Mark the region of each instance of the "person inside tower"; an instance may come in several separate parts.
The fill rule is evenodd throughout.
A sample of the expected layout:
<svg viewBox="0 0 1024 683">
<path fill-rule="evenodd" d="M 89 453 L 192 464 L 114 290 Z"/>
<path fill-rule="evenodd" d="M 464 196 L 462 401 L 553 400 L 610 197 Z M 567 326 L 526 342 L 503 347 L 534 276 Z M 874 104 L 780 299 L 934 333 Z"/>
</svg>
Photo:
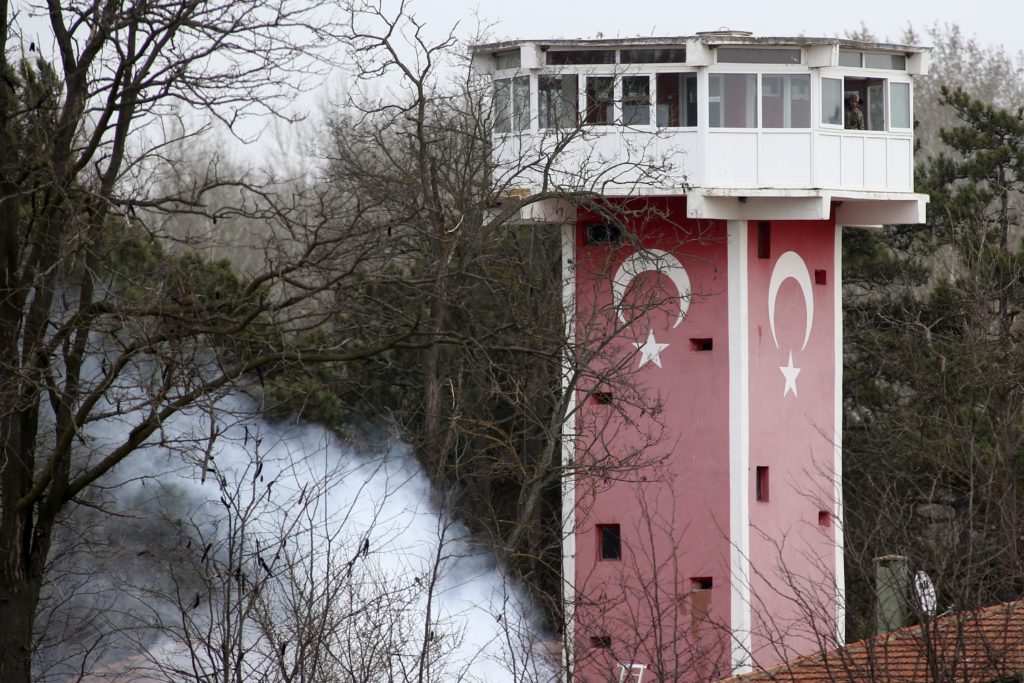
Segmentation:
<svg viewBox="0 0 1024 683">
<path fill-rule="evenodd" d="M 859 105 L 859 96 L 856 92 L 848 97 L 845 115 L 845 129 L 856 129 L 861 130 L 865 129 L 865 120 L 863 112 Z"/>
</svg>

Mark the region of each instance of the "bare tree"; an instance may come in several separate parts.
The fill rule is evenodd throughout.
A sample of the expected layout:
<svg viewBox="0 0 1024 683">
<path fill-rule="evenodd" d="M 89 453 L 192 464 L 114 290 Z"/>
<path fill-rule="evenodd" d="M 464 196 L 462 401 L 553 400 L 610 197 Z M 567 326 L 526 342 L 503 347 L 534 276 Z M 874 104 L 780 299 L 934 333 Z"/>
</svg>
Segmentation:
<svg viewBox="0 0 1024 683">
<path fill-rule="evenodd" d="M 353 85 L 330 124 L 330 138 L 324 146 L 327 182 L 345 197 L 356 198 L 367 209 L 363 218 L 389 237 L 390 267 L 367 275 L 370 307 L 354 315 L 360 329 L 375 329 L 378 311 L 401 309 L 420 318 L 420 349 L 401 348 L 350 367 L 338 377 L 345 403 L 371 414 L 391 413 L 413 444 L 433 481 L 452 494 L 453 509 L 501 553 L 504 562 L 533 589 L 533 596 L 543 601 L 552 631 L 562 628 L 561 485 L 569 477 L 625 476 L 658 456 L 643 449 L 598 456 L 599 442 L 578 442 L 595 456 L 582 466 L 562 462 L 564 425 L 578 415 L 577 391 L 616 391 L 621 411 L 629 405 L 647 405 L 655 415 L 657 400 L 635 386 L 632 355 L 604 364 L 625 325 L 604 305 L 566 321 L 562 243 L 580 217 L 614 226 L 626 244 L 642 248 L 627 223 L 639 225 L 666 214 L 664 206 L 641 198 L 606 200 L 604 193 L 610 183 L 627 196 L 675 177 L 678 171 L 639 149 L 624 162 L 569 152 L 595 132 L 574 117 L 530 143 L 525 136 L 493 134 L 495 121 L 506 115 L 489 79 L 473 72 L 451 34 L 434 43 L 405 5 L 388 14 L 373 3 L 347 3 L 351 18 L 351 47 L 357 62 Z M 636 298 L 630 321 L 676 294 L 656 288 L 647 299 Z M 377 389 L 382 377 L 390 387 L 385 393 Z M 565 211 L 556 218 L 552 205 Z"/>
<path fill-rule="evenodd" d="M 324 317 L 304 302 L 335 285 L 349 271 L 335 268 L 339 253 L 353 253 L 351 226 L 329 222 L 322 197 L 277 196 L 246 177 L 222 177 L 213 165 L 183 192 L 166 197 L 144 182 L 153 166 L 164 162 L 164 116 L 184 108 L 200 122 L 175 131 L 177 137 L 197 135 L 215 120 L 235 129 L 249 114 L 278 115 L 290 94 L 308 85 L 319 64 L 314 46 L 325 44 L 332 28 L 312 8 L 289 3 L 125 3 L 98 1 L 46 5 L 53 58 L 31 59 L 51 43 L 18 45 L 20 16 L 3 4 L 2 97 L 0 101 L 0 193 L 4 265 L 0 292 L 0 407 L 0 602 L 4 603 L 5 627 L 0 638 L 0 678 L 12 681 L 29 681 L 34 617 L 56 528 L 67 506 L 76 504 L 104 476 L 155 437 L 172 415 L 231 389 L 240 379 L 259 369 L 303 359 L 353 360 L 375 353 L 393 343 L 305 345 L 293 337 Z M 225 214 L 249 215 L 274 224 L 282 238 L 270 242 L 260 271 L 238 281 L 222 270 L 204 273 L 200 260 L 164 258 L 153 224 L 142 220 L 141 209 L 196 212 L 214 223 Z M 131 433 L 118 443 L 82 446 L 87 425 L 114 415 L 131 422 Z M 203 204 L 208 189 L 227 185 L 238 188 L 237 201 L 213 214 Z"/>
<path fill-rule="evenodd" d="M 69 508 L 89 502 L 112 472 L 167 436 L 167 423 L 183 410 L 213 409 L 220 397 L 242 385 L 280 410 L 310 411 L 337 404 L 364 415 L 389 414 L 412 437 L 432 479 L 452 493 L 452 508 L 490 536 L 506 561 L 540 595 L 560 596 L 560 485 L 578 469 L 561 461 L 561 433 L 578 386 L 629 386 L 629 363 L 606 366 L 596 375 L 590 359 L 607 352 L 616 335 L 601 312 L 577 324 L 576 345 L 570 344 L 562 307 L 561 233 L 531 208 L 552 201 L 617 225 L 661 213 L 655 203 L 605 202 L 600 191 L 625 170 L 604 168 L 601 160 L 559 157 L 567 141 L 588 135 L 587 127 L 572 124 L 547 141 L 547 150 L 522 150 L 520 166 L 537 175 L 539 191 L 528 196 L 508 191 L 518 181 L 494 166 L 490 90 L 465 67 L 451 83 L 439 69 L 457 47 L 451 37 L 432 45 L 403 3 L 393 15 L 372 4 L 342 3 L 343 26 L 332 25 L 313 9 L 280 3 L 196 3 L 183 1 L 161 6 L 100 2 L 47 7 L 55 48 L 54 62 L 17 59 L 17 46 L 5 42 L 0 170 L 5 234 L 0 392 L 4 466 L 0 475 L 0 597 L 14 617 L 0 642 L 0 677 L 29 681 L 33 625 L 56 533 Z M 323 185 L 284 185 L 236 171 L 214 155 L 201 168 L 179 150 L 217 121 L 244 136 L 240 123 L 251 113 L 281 114 L 279 107 L 326 58 L 313 48 L 337 38 L 357 65 L 357 79 L 400 84 L 381 99 L 352 95 L 333 121 Z M 223 263 L 207 263 L 192 250 L 224 249 L 222 230 L 231 220 L 259 225 L 265 240 L 240 276 Z M 638 153 L 629 182 L 637 189 L 674 172 Z M 127 436 L 109 443 L 90 438 L 90 427 L 112 418 L 129 424 Z M 644 456 L 639 452 L 587 465 L 588 471 L 627 472 Z M 550 627 L 559 627 L 561 599 L 549 602 Z M 200 229 L 184 233 L 175 224 L 182 215 Z M 226 519 L 241 519 L 228 500 Z"/>
</svg>

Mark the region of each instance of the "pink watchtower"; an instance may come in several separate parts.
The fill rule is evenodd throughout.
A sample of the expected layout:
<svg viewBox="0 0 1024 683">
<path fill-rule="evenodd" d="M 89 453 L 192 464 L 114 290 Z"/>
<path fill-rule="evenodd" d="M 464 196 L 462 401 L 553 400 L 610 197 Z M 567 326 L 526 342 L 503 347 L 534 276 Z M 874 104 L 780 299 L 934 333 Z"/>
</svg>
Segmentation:
<svg viewBox="0 0 1024 683">
<path fill-rule="evenodd" d="M 710 681 L 832 647 L 843 640 L 841 233 L 844 227 L 923 223 L 927 196 L 913 193 L 913 77 L 927 72 L 928 49 L 839 39 L 759 37 L 732 31 L 663 38 L 510 41 L 473 47 L 474 66 L 494 79 L 494 175 L 511 196 L 538 199 L 523 208 L 521 218 L 562 229 L 563 294 L 574 351 L 566 357 L 566 382 L 574 397 L 564 427 L 563 570 L 567 607 L 565 660 L 576 681 Z"/>
</svg>

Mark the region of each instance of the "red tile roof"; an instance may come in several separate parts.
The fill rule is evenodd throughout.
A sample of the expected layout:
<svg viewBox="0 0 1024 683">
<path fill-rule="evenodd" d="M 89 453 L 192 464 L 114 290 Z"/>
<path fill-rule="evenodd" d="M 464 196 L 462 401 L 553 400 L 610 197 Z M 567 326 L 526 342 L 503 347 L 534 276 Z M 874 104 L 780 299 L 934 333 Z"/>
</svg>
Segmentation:
<svg viewBox="0 0 1024 683">
<path fill-rule="evenodd" d="M 727 679 L 731 683 L 750 683 L 760 681 L 812 683 L 848 683 L 869 681 L 873 683 L 988 683 L 995 681 L 1024 680 L 1024 599 L 977 610 L 955 613 L 826 652 L 807 656 L 784 664 Z"/>
</svg>

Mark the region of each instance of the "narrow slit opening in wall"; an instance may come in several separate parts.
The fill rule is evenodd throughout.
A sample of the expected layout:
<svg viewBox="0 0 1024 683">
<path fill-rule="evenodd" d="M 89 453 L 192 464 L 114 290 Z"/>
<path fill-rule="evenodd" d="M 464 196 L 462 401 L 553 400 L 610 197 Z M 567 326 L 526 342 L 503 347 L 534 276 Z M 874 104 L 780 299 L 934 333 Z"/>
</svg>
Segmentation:
<svg viewBox="0 0 1024 683">
<path fill-rule="evenodd" d="M 692 351 L 713 351 L 713 338 L 690 338 Z"/>
<path fill-rule="evenodd" d="M 815 285 L 827 285 L 827 274 L 826 270 L 821 269 L 817 269 L 814 271 Z"/>
<path fill-rule="evenodd" d="M 713 587 L 713 577 L 691 577 L 691 589 L 695 591 L 700 590 L 711 590 Z"/>
<path fill-rule="evenodd" d="M 613 401 L 613 396 L 612 392 L 606 391 L 594 391 L 590 393 L 591 402 L 597 405 L 610 405 Z"/>
<path fill-rule="evenodd" d="M 823 510 L 818 512 L 818 522 L 819 526 L 826 527 L 831 526 L 831 514 L 827 511 Z"/>
<path fill-rule="evenodd" d="M 585 225 L 584 230 L 586 245 L 614 245 L 620 243 L 622 239 L 622 235 L 621 228 L 617 225 L 606 223 L 595 223 Z"/>
<path fill-rule="evenodd" d="M 617 561 L 621 559 L 621 537 L 620 526 L 617 524 L 603 524 L 598 526 L 599 556 L 601 560 L 608 561 Z"/>
<path fill-rule="evenodd" d="M 759 259 L 769 259 L 771 252 L 771 223 L 768 221 L 759 221 L 757 235 L 757 254 Z"/>
<path fill-rule="evenodd" d="M 611 649 L 611 637 L 607 635 L 599 635 L 597 636 L 591 636 L 590 641 L 591 647 L 601 649 Z"/>
<path fill-rule="evenodd" d="M 769 468 L 766 466 L 757 466 L 755 473 L 755 497 L 758 502 L 769 502 Z"/>
</svg>

